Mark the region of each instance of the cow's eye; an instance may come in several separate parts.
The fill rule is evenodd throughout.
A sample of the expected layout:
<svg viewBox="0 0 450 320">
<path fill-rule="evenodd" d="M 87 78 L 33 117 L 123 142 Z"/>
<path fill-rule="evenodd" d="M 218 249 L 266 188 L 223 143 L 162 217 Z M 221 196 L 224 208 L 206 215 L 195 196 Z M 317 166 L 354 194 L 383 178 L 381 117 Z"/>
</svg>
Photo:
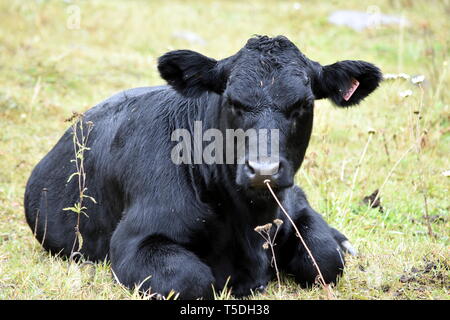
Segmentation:
<svg viewBox="0 0 450 320">
<path fill-rule="evenodd" d="M 229 99 L 229 104 L 231 112 L 236 116 L 242 116 L 244 113 L 248 108 L 242 104 L 238 102 L 230 100 Z"/>
<path fill-rule="evenodd" d="M 303 110 L 301 109 L 297 109 L 293 110 L 290 114 L 290 118 L 295 119 L 300 118 L 303 113 Z"/>
<path fill-rule="evenodd" d="M 308 102 L 302 101 L 295 104 L 289 109 L 288 113 L 288 117 L 291 119 L 299 119 L 301 118 L 310 111 L 311 107 L 311 104 Z"/>
<path fill-rule="evenodd" d="M 291 119 L 295 120 L 301 118 L 304 114 L 305 113 L 305 109 L 300 105 L 301 106 L 297 105 L 296 106 L 290 109 L 288 113 L 288 117 Z"/>
<path fill-rule="evenodd" d="M 233 115 L 238 116 L 239 116 L 239 117 L 243 115 L 243 110 L 237 106 L 233 104 L 229 106 L 231 107 L 230 108 Z"/>
</svg>

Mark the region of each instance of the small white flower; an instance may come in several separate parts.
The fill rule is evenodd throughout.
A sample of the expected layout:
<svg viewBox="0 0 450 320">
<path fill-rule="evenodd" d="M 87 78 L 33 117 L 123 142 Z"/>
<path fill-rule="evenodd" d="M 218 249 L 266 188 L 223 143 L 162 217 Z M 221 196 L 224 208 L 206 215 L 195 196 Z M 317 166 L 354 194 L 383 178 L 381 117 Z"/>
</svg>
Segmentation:
<svg viewBox="0 0 450 320">
<path fill-rule="evenodd" d="M 408 80 L 410 79 L 410 75 L 409 75 L 405 73 L 399 73 L 398 76 L 400 78 L 404 78 L 402 79 Z"/>
<path fill-rule="evenodd" d="M 391 73 L 387 73 L 383 75 L 384 80 L 394 80 L 398 78 L 398 75 L 396 74 Z"/>
<path fill-rule="evenodd" d="M 282 225 L 283 223 L 284 222 L 280 219 L 276 219 L 272 221 L 278 226 Z"/>
<path fill-rule="evenodd" d="M 412 95 L 413 92 L 410 90 L 407 90 L 399 92 L 399 96 L 402 98 L 405 98 Z"/>
<path fill-rule="evenodd" d="M 411 76 L 405 73 L 393 74 L 395 73 L 387 73 L 383 75 L 384 80 L 395 80 L 400 78 L 405 80 L 409 80 Z"/>
<path fill-rule="evenodd" d="M 425 79 L 425 76 L 423 75 L 419 75 L 415 76 L 411 78 L 411 82 L 414 84 L 418 84 L 422 83 Z"/>
<path fill-rule="evenodd" d="M 450 170 L 447 170 L 443 172 L 442 171 L 442 175 L 448 177 L 450 176 Z"/>
</svg>

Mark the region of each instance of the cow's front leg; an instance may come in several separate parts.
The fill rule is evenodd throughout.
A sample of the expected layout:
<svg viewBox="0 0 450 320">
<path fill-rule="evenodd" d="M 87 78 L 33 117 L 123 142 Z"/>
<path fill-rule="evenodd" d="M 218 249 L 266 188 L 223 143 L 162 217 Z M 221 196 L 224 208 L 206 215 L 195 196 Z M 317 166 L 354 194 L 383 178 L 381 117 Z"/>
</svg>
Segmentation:
<svg viewBox="0 0 450 320">
<path fill-rule="evenodd" d="M 344 252 L 349 254 L 353 256 L 355 256 L 359 253 L 357 251 L 350 242 L 346 236 L 341 233 L 341 232 L 334 228 L 331 228 L 331 231 L 335 240 L 337 241 L 340 246 L 340 247 Z"/>
<path fill-rule="evenodd" d="M 120 222 L 111 239 L 110 250 L 111 265 L 114 273 L 122 284 L 130 288 L 140 285 L 140 291 L 144 292 L 150 289 L 150 293 L 157 293 L 166 296 L 173 290 L 179 293 L 179 299 L 190 299 L 203 298 L 208 299 L 213 297 L 212 286 L 215 282 L 210 268 L 205 264 L 193 253 L 166 237 L 158 234 L 148 235 L 138 232 L 136 227 L 127 221 L 127 217 Z"/>
<path fill-rule="evenodd" d="M 334 232 L 318 213 L 317 213 L 309 206 L 303 193 L 297 186 L 294 190 L 288 192 L 284 204 L 287 210 L 312 254 L 324 278 L 325 282 L 330 283 L 335 283 L 344 270 L 344 255 L 339 240 L 346 239 L 340 232 L 341 239 L 337 239 L 338 234 Z M 276 253 L 277 258 L 280 262 L 280 269 L 286 273 L 294 275 L 297 282 L 303 286 L 309 286 L 315 282 L 318 275 L 317 269 L 304 246 L 300 240 L 296 235 L 295 231 L 288 219 L 282 213 L 280 216 L 284 222 L 280 234 L 279 245 Z"/>
</svg>

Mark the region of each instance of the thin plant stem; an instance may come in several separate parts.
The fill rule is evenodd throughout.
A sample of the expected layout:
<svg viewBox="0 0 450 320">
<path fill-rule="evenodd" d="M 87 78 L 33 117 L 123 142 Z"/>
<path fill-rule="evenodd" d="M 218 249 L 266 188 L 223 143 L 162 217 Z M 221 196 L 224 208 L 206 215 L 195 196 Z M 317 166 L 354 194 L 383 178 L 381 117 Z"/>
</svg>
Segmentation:
<svg viewBox="0 0 450 320">
<path fill-rule="evenodd" d="M 281 224 L 282 224 L 282 220 L 276 219 L 275 218 L 274 222 L 276 225 L 276 229 L 273 238 L 270 235 L 270 229 L 272 228 L 272 224 L 270 223 L 264 226 L 259 226 L 255 228 L 255 231 L 267 242 L 263 243 L 266 244 L 270 247 L 272 256 L 271 262 L 271 266 L 273 264 L 276 274 L 278 285 L 278 289 L 281 290 L 281 280 L 279 270 L 277 265 L 274 247 L 275 245 L 275 240 Z M 262 246 L 266 249 L 264 245 Z M 279 222 L 276 221 L 279 220 Z"/>
<path fill-rule="evenodd" d="M 427 223 L 428 231 L 428 233 L 431 238 L 435 238 L 435 236 L 432 229 L 430 218 L 428 212 L 428 206 L 426 194 L 425 193 L 423 194 L 424 202 L 425 218 Z"/>
<path fill-rule="evenodd" d="M 379 190 L 375 198 L 372 202 L 373 203 L 375 203 L 379 198 L 381 194 L 381 192 L 384 187 L 399 164 L 406 156 L 411 150 L 415 148 L 415 144 L 413 144 L 396 162 L 389 172 L 386 178 L 378 190 Z"/>
<path fill-rule="evenodd" d="M 87 214 L 82 210 L 86 209 L 82 206 L 84 198 L 90 198 L 95 204 L 95 200 L 85 194 L 86 190 L 86 175 L 84 165 L 84 152 L 89 149 L 87 146 L 89 135 L 93 126 L 92 122 L 87 122 L 88 125 L 86 135 L 84 133 L 82 114 L 74 114 L 75 121 L 72 127 L 73 133 L 73 143 L 75 159 L 71 161 L 75 162 L 76 172 L 69 178 L 69 182 L 73 175 L 78 175 L 79 202 L 72 208 L 66 208 L 65 210 L 74 211 L 77 215 L 77 219 L 75 227 L 75 237 L 71 252 L 71 258 L 75 252 L 75 246 L 78 240 L 78 251 L 80 251 L 82 246 L 82 236 L 80 230 L 80 222 L 81 214 Z M 77 133 L 78 127 L 80 130 L 80 138 Z"/>
<path fill-rule="evenodd" d="M 326 292 L 329 299 L 333 299 L 335 298 L 330 288 L 326 283 L 319 267 L 313 255 L 300 233 L 297 227 L 294 222 L 285 209 L 282 205 L 278 198 L 275 194 L 273 190 L 270 185 L 270 180 L 265 180 L 264 182 L 277 203 L 280 208 L 287 218 L 292 225 L 295 231 L 297 236 L 306 250 L 313 263 L 313 264 L 316 269 L 318 273 L 319 279 L 322 286 Z"/>
<path fill-rule="evenodd" d="M 372 136 L 375 134 L 371 132 L 369 132 L 369 136 L 365 145 L 362 153 L 357 165 L 357 167 L 353 177 L 352 182 L 350 193 L 347 204 L 347 208 L 348 206 L 352 200 L 354 191 L 356 185 L 356 181 L 359 175 L 359 172 L 363 162 L 368 149 L 368 147 L 372 139 Z"/>
</svg>

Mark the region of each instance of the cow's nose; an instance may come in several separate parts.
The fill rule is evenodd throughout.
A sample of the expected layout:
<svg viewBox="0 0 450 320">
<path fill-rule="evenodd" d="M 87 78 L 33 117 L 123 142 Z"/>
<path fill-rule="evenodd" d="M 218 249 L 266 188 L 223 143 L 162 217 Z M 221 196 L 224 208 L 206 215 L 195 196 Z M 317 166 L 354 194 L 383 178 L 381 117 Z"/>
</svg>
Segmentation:
<svg viewBox="0 0 450 320">
<path fill-rule="evenodd" d="M 268 179 L 273 182 L 275 182 L 275 178 L 280 168 L 280 162 L 276 161 L 277 162 L 260 162 L 248 161 L 246 165 L 246 174 L 249 180 L 251 186 L 260 187 L 264 186 L 264 181 Z"/>
</svg>

